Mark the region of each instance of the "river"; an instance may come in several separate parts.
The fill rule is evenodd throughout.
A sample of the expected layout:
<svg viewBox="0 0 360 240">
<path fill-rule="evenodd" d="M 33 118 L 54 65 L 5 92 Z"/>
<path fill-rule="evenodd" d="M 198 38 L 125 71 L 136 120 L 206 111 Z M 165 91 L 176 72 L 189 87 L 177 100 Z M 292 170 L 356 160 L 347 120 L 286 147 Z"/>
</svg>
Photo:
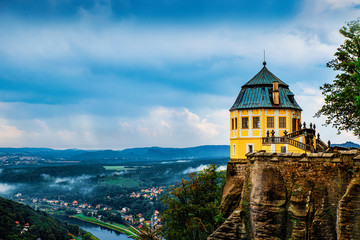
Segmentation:
<svg viewBox="0 0 360 240">
<path fill-rule="evenodd" d="M 75 224 L 79 226 L 81 228 L 89 232 L 95 236 L 100 240 L 127 240 L 131 239 L 131 238 L 124 234 L 102 227 L 98 225 L 83 221 L 75 218 L 71 218 L 62 216 L 56 216 L 56 218 L 61 219 L 61 220 L 71 224 Z"/>
</svg>

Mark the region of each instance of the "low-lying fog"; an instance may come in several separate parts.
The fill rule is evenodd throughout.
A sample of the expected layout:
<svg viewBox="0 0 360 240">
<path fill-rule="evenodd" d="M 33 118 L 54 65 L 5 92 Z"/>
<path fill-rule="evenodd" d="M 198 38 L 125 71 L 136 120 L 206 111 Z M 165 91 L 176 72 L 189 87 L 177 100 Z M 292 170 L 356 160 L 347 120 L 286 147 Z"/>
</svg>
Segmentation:
<svg viewBox="0 0 360 240">
<path fill-rule="evenodd" d="M 44 198 L 55 198 L 60 196 L 62 198 L 88 198 L 89 193 L 94 196 L 108 194 L 113 192 L 120 191 L 119 188 L 131 191 L 136 188 L 158 186 L 167 186 L 175 184 L 190 173 L 201 171 L 210 164 L 215 164 L 219 165 L 218 171 L 226 170 L 226 163 L 228 159 L 198 160 L 186 160 L 169 161 L 150 163 L 148 162 L 144 163 L 128 164 L 124 170 L 123 164 L 119 164 L 119 170 L 114 167 L 114 170 L 105 170 L 104 165 L 79 165 L 17 168 L 4 168 L 0 169 L 0 195 L 5 196 L 12 196 L 18 193 L 31 197 Z"/>
</svg>

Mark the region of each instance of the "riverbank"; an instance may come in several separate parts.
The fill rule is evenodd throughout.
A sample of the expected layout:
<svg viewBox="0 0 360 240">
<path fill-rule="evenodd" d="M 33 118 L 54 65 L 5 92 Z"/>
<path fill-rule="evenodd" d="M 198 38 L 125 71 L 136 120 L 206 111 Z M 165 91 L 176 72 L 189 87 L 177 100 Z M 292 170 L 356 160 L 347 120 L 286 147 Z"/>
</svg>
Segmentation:
<svg viewBox="0 0 360 240">
<path fill-rule="evenodd" d="M 88 217 L 81 214 L 77 214 L 70 217 L 75 218 L 84 221 L 88 222 L 104 227 L 118 232 L 123 233 L 129 236 L 136 236 L 133 229 L 120 224 L 112 224 L 98 220 L 98 219 L 92 217 Z"/>
</svg>

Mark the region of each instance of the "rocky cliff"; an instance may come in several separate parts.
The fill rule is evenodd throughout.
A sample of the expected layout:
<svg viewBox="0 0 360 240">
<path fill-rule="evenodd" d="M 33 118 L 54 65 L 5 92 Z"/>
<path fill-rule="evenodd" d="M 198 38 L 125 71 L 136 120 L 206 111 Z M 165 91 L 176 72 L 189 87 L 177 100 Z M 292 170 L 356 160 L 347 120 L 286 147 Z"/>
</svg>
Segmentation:
<svg viewBox="0 0 360 240">
<path fill-rule="evenodd" d="M 238 161 L 229 161 L 227 169 L 227 180 L 224 190 L 220 210 L 227 218 L 223 225 L 210 236 L 208 240 L 220 239 L 224 240 L 247 239 L 330 239 L 360 239 L 360 152 L 356 150 L 328 153 L 312 153 L 308 154 L 290 153 L 281 154 L 261 152 L 248 154 L 246 160 Z"/>
</svg>

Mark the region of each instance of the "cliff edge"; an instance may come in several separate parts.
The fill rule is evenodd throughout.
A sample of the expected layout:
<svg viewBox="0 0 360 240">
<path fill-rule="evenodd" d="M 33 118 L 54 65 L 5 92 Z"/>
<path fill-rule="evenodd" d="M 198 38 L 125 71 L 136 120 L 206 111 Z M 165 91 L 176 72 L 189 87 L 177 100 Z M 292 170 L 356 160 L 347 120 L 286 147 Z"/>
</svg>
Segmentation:
<svg viewBox="0 0 360 240">
<path fill-rule="evenodd" d="M 360 150 L 351 150 L 326 153 L 311 153 L 307 154 L 295 153 L 285 153 L 281 154 L 261 152 L 247 154 L 247 159 L 228 162 L 227 171 L 227 180 L 224 190 L 220 210 L 228 219 L 207 240 L 270 239 L 329 239 L 360 239 Z"/>
</svg>

